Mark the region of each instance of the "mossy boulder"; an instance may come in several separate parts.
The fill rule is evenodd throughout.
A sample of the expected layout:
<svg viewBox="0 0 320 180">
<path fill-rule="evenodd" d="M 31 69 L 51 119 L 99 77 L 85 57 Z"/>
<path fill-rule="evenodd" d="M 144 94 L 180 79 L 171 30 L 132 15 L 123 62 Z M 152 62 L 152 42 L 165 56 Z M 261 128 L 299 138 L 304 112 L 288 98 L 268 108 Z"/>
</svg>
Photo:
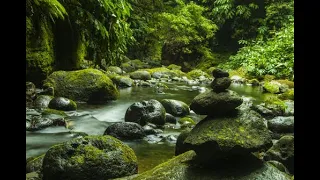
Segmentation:
<svg viewBox="0 0 320 180">
<path fill-rule="evenodd" d="M 190 109 L 194 111 L 196 114 L 205 115 L 223 115 L 233 110 L 237 107 L 241 105 L 243 101 L 241 97 L 235 92 L 230 90 L 227 90 L 224 92 L 217 93 L 212 90 L 210 90 L 196 96 L 192 101 L 190 105 Z"/>
<path fill-rule="evenodd" d="M 42 111 L 42 115 L 53 115 L 51 114 L 57 115 L 63 117 L 67 116 L 67 115 L 64 111 L 58 110 L 47 108 Z"/>
<path fill-rule="evenodd" d="M 49 103 L 48 107 L 52 109 L 60 110 L 65 111 L 73 111 L 77 109 L 77 104 L 72 100 L 67 98 L 61 97 L 56 97 L 52 99 Z"/>
<path fill-rule="evenodd" d="M 188 136 L 190 133 L 191 129 L 189 128 L 181 132 L 177 139 L 175 149 L 175 156 L 177 156 L 181 154 L 190 150 L 191 150 L 191 149 L 187 147 L 184 143 L 184 141 Z"/>
<path fill-rule="evenodd" d="M 168 69 L 173 70 L 181 70 L 181 66 L 175 64 L 171 64 L 167 66 Z"/>
<path fill-rule="evenodd" d="M 271 81 L 269 82 L 265 82 L 263 86 L 263 90 L 266 92 L 269 92 L 275 94 L 280 93 L 280 88 L 281 84 L 275 81 Z"/>
<path fill-rule="evenodd" d="M 171 114 L 175 116 L 184 116 L 190 114 L 190 110 L 188 105 L 182 101 L 171 99 L 163 99 L 160 101 L 164 108 L 165 108 L 166 112 Z"/>
<path fill-rule="evenodd" d="M 128 72 L 132 72 L 136 70 L 141 69 L 149 68 L 151 66 L 149 65 L 148 64 L 137 59 L 133 60 L 131 60 L 127 62 L 121 64 L 121 66 L 122 70 L 123 70 L 128 73 Z"/>
<path fill-rule="evenodd" d="M 212 159 L 216 159 L 238 155 L 245 155 L 264 149 L 266 150 L 272 146 L 271 136 L 264 122 L 262 117 L 254 111 L 250 110 L 251 111 L 240 112 L 234 117 L 217 118 L 207 117 L 199 122 L 191 131 L 187 138 L 185 139 L 184 144 L 189 148 L 195 151 L 200 159 L 204 161 L 209 161 Z"/>
<path fill-rule="evenodd" d="M 37 171 L 41 171 L 42 167 L 43 159 L 45 154 L 42 154 L 42 155 L 35 157 L 29 158 L 27 159 L 26 168 L 26 173 L 34 172 Z"/>
<path fill-rule="evenodd" d="M 268 127 L 272 132 L 281 133 L 293 133 L 294 131 L 294 116 L 282 117 L 284 116 L 278 116 L 270 120 L 268 120 Z"/>
<path fill-rule="evenodd" d="M 44 82 L 44 87 L 53 87 L 55 96 L 60 97 L 65 97 L 74 100 L 79 101 L 83 101 L 89 103 L 105 103 L 111 100 L 116 100 L 119 95 L 118 91 L 111 80 L 102 72 L 98 70 L 94 69 L 84 69 L 86 70 L 68 71 L 57 71 L 51 74 Z"/>
<path fill-rule="evenodd" d="M 126 73 L 135 71 L 136 70 L 134 66 L 133 66 L 129 63 L 125 62 L 127 63 L 122 63 L 121 65 L 121 69 L 126 72 Z"/>
<path fill-rule="evenodd" d="M 290 89 L 285 92 L 281 94 L 280 94 L 279 98 L 281 99 L 288 100 L 286 99 L 293 100 L 294 100 L 294 89 Z"/>
<path fill-rule="evenodd" d="M 165 162 L 148 171 L 144 172 L 140 174 L 116 179 L 114 180 L 183 180 L 232 180 L 236 179 L 239 180 L 290 180 L 292 176 L 286 175 L 288 174 L 282 172 L 272 165 L 268 163 L 263 162 L 253 156 L 245 157 L 240 157 L 236 159 L 233 159 L 222 161 L 212 163 L 210 166 L 204 166 L 195 164 L 196 159 L 196 155 L 194 151 L 188 151 Z"/>
<path fill-rule="evenodd" d="M 165 117 L 166 113 L 165 109 L 162 104 L 159 101 L 152 99 L 148 101 L 134 102 L 127 110 L 125 116 L 125 121 L 128 122 L 134 122 L 139 124 L 143 126 L 148 122 L 158 125 L 164 125 L 165 123 Z"/>
<path fill-rule="evenodd" d="M 267 96 L 264 96 L 264 102 L 257 105 L 252 106 L 252 109 L 256 111 L 266 118 L 272 118 L 276 116 L 280 116 L 284 115 L 286 110 L 288 107 L 285 102 L 278 98 L 278 96 L 273 94 L 271 94 Z"/>
<path fill-rule="evenodd" d="M 116 66 L 110 66 L 106 68 L 106 71 L 112 72 L 117 74 L 121 75 L 123 72 L 121 68 Z"/>
<path fill-rule="evenodd" d="M 130 74 L 130 78 L 133 79 L 146 80 L 150 80 L 151 78 L 151 76 L 149 72 L 144 70 L 137 70 L 139 71 L 135 71 L 131 73 Z"/>
<path fill-rule="evenodd" d="M 192 79 L 196 79 L 200 77 L 201 76 L 205 76 L 207 78 L 211 78 L 211 76 L 205 72 L 203 72 L 203 71 L 199 69 L 194 69 L 196 70 L 193 70 L 187 73 L 187 77 Z"/>
<path fill-rule="evenodd" d="M 42 180 L 41 176 L 39 172 L 29 172 L 31 173 L 27 173 L 26 176 L 26 180 Z"/>
<path fill-rule="evenodd" d="M 278 82 L 282 84 L 284 84 L 288 86 L 290 88 L 294 88 L 294 82 L 286 79 L 282 79 L 278 80 L 275 80 Z"/>
<path fill-rule="evenodd" d="M 211 88 L 214 90 L 212 91 L 218 92 L 222 92 L 228 88 L 231 84 L 231 79 L 228 77 L 223 77 L 221 78 L 216 78 L 212 81 L 211 86 Z"/>
<path fill-rule="evenodd" d="M 112 136 L 121 140 L 127 140 L 142 139 L 145 135 L 144 129 L 138 124 L 133 122 L 119 122 L 111 125 L 105 130 L 104 135 L 108 135 Z"/>
<path fill-rule="evenodd" d="M 172 115 L 168 113 L 166 113 L 165 118 L 165 122 L 168 123 L 176 124 L 177 121 L 176 118 Z"/>
<path fill-rule="evenodd" d="M 149 72 L 152 77 L 157 79 L 166 78 L 171 78 L 175 76 L 179 76 L 179 74 L 174 71 L 171 70 L 165 67 L 156 67 L 158 68 L 147 69 L 143 69 Z"/>
<path fill-rule="evenodd" d="M 89 136 L 76 138 L 58 145 L 52 146 L 46 153 L 43 162 L 43 180 L 55 180 L 59 179 L 72 180 L 95 180 L 108 179 L 132 175 L 138 173 L 137 158 L 133 150 L 128 146 L 114 137 L 105 135 L 106 136 Z"/>
<path fill-rule="evenodd" d="M 228 72 L 223 70 L 219 68 L 215 68 L 214 70 L 213 68 L 212 74 L 214 78 L 216 78 L 229 77 L 229 73 Z"/>
<path fill-rule="evenodd" d="M 117 75 L 109 78 L 113 81 L 113 83 L 117 85 L 117 87 L 123 88 L 130 87 L 134 84 L 134 82 L 131 78 L 126 76 L 121 76 Z"/>
<path fill-rule="evenodd" d="M 53 98 L 53 96 L 43 95 L 38 95 L 35 101 L 34 102 L 34 107 L 37 108 L 48 108 L 48 106 L 50 102 Z"/>
<path fill-rule="evenodd" d="M 294 174 L 294 136 L 290 136 L 288 135 L 280 138 L 266 153 L 264 157 L 265 160 L 275 160 L 280 162 L 283 163 L 284 166 L 287 167 L 290 173 Z"/>
</svg>

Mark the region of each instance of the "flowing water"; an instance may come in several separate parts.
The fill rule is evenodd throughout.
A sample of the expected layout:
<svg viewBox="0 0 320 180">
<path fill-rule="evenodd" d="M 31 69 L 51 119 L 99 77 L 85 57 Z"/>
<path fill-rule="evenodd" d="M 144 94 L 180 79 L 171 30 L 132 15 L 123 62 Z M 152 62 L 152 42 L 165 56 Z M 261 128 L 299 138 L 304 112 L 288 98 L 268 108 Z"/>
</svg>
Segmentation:
<svg viewBox="0 0 320 180">
<path fill-rule="evenodd" d="M 102 135 L 108 126 L 116 122 L 123 122 L 125 113 L 127 109 L 132 103 L 144 100 L 154 99 L 159 100 L 167 98 L 179 100 L 189 104 L 195 96 L 202 92 L 204 88 L 210 88 L 204 86 L 200 87 L 187 85 L 182 83 L 166 83 L 169 89 L 164 90 L 164 93 L 158 93 L 154 87 L 133 87 L 122 89 L 120 91 L 120 96 L 118 100 L 111 102 L 106 105 L 95 105 L 79 104 L 76 112 L 69 113 L 68 119 L 72 124 L 72 131 L 79 132 L 84 132 L 90 135 Z M 150 169 L 174 156 L 175 145 L 167 142 L 151 144 L 143 140 L 125 142 L 134 150 L 138 159 L 139 173 L 149 169 Z M 68 131 L 71 131 L 63 127 L 50 127 L 36 132 L 26 132 L 26 154 L 27 158 L 45 153 L 51 146 L 71 139 L 76 136 Z M 236 91 L 240 96 L 252 97 L 255 103 L 261 102 L 262 92 L 260 88 L 251 86 L 232 84 L 229 89 Z M 179 130 L 165 130 L 163 134 L 179 134 Z"/>
</svg>

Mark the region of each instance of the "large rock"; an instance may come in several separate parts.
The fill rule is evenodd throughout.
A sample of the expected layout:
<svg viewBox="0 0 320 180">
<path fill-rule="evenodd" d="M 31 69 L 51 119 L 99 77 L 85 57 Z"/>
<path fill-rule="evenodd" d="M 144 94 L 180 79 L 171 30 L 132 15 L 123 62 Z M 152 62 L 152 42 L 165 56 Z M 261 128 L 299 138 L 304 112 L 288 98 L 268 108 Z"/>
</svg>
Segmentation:
<svg viewBox="0 0 320 180">
<path fill-rule="evenodd" d="M 112 80 L 114 83 L 115 84 L 119 87 L 122 88 L 130 87 L 132 86 L 134 82 L 133 81 L 130 77 L 122 76 L 116 76 L 112 78 Z"/>
<path fill-rule="evenodd" d="M 86 70 L 70 71 L 57 71 L 51 74 L 44 82 L 44 87 L 53 87 L 55 96 L 59 97 L 65 97 L 74 100 L 78 101 L 82 101 L 90 103 L 104 103 L 113 100 L 117 99 L 119 95 L 118 91 L 111 80 L 102 72 L 98 70 L 94 69 L 84 69 Z"/>
<path fill-rule="evenodd" d="M 109 126 L 104 133 L 104 135 L 109 135 L 117 138 L 121 140 L 125 140 L 142 139 L 145 135 L 144 129 L 139 125 L 139 124 L 131 122 L 117 122 L 119 123 L 115 123 Z"/>
<path fill-rule="evenodd" d="M 271 82 L 265 82 L 263 86 L 263 90 L 266 92 L 269 92 L 275 94 L 280 93 L 280 88 L 281 84 L 279 82 L 273 81 L 269 81 Z"/>
<path fill-rule="evenodd" d="M 284 116 L 278 116 L 268 121 L 268 127 L 271 131 L 279 133 L 293 133 L 294 131 L 294 116 L 282 117 Z"/>
<path fill-rule="evenodd" d="M 213 90 L 213 91 L 217 92 L 221 92 L 228 88 L 229 87 L 231 83 L 231 79 L 227 77 L 224 77 L 220 78 L 216 78 L 212 81 L 211 86 L 211 87 Z"/>
<path fill-rule="evenodd" d="M 34 102 L 34 107 L 37 108 L 48 108 L 48 106 L 50 102 L 53 98 L 53 96 L 43 95 L 38 95 L 35 101 Z"/>
<path fill-rule="evenodd" d="M 52 146 L 47 152 L 43 161 L 43 180 L 56 180 L 60 179 L 69 180 L 98 180 L 116 178 L 135 174 L 138 172 L 137 159 L 132 149 L 121 141 L 111 136 L 85 136 L 87 137 L 76 138 L 59 145 Z"/>
<path fill-rule="evenodd" d="M 225 157 L 229 157 L 235 155 L 245 155 L 263 149 L 267 149 L 271 147 L 272 143 L 271 136 L 261 116 L 255 112 L 251 110 L 252 111 L 240 112 L 234 117 L 214 118 L 208 117 L 205 119 L 200 121 L 192 130 L 186 139 L 185 138 L 184 144 L 190 149 L 195 150 L 200 159 L 205 161 L 209 161 L 212 159 L 217 159 Z"/>
<path fill-rule="evenodd" d="M 116 66 L 110 66 L 108 67 L 107 67 L 106 71 L 108 71 L 118 74 L 122 74 L 123 72 L 121 68 Z"/>
<path fill-rule="evenodd" d="M 213 77 L 217 78 L 228 77 L 229 77 L 229 73 L 221 69 L 217 68 L 215 68 L 212 72 Z"/>
<path fill-rule="evenodd" d="M 170 123 L 175 124 L 177 123 L 177 119 L 172 115 L 168 113 L 166 113 L 165 120 L 166 123 Z"/>
<path fill-rule="evenodd" d="M 290 172 L 290 173 L 294 174 L 294 136 L 284 136 L 281 138 L 267 151 L 265 156 L 264 157 L 265 160 L 275 160 L 280 162 L 287 167 Z"/>
<path fill-rule="evenodd" d="M 163 106 L 159 101 L 152 99 L 148 101 L 134 102 L 127 110 L 125 116 L 125 121 L 128 122 L 134 122 L 139 124 L 143 126 L 148 122 L 158 125 L 164 125 L 165 123 L 165 116 L 166 112 L 164 107 Z"/>
<path fill-rule="evenodd" d="M 74 101 L 67 98 L 61 97 L 56 97 L 52 99 L 49 103 L 48 107 L 52 109 L 60 110 L 65 111 L 73 111 L 77 109 L 77 105 Z"/>
<path fill-rule="evenodd" d="M 175 148 L 175 156 L 179 155 L 190 150 L 184 143 L 184 141 L 188 136 L 190 133 L 191 129 L 185 129 L 185 130 L 181 132 L 177 139 L 176 145 Z"/>
<path fill-rule="evenodd" d="M 285 173 L 282 172 L 272 165 L 268 163 L 263 162 L 253 156 L 239 158 L 235 160 L 232 159 L 224 161 L 218 162 L 214 162 L 209 166 L 207 167 L 195 164 L 193 163 L 196 159 L 196 155 L 194 151 L 189 151 L 173 158 L 168 161 L 161 164 L 150 170 L 140 174 L 122 178 L 118 178 L 115 180 L 289 180 L 292 178 Z"/>
<path fill-rule="evenodd" d="M 190 114 L 190 110 L 188 105 L 185 103 L 181 101 L 172 99 L 164 99 L 160 101 L 164 108 L 165 108 L 166 112 L 171 114 L 175 116 L 184 116 Z"/>
<path fill-rule="evenodd" d="M 52 126 L 66 126 L 66 122 L 64 118 L 49 118 L 38 116 L 27 116 L 26 121 L 26 131 L 35 131 L 39 130 Z"/>
<path fill-rule="evenodd" d="M 228 112 L 233 110 L 240 105 L 243 101 L 241 97 L 235 92 L 230 90 L 227 90 L 224 92 L 217 93 L 212 90 L 211 90 L 200 94 L 193 99 L 190 105 L 190 109 L 194 111 L 196 113 L 202 115 L 222 115 L 228 113 Z"/>
<path fill-rule="evenodd" d="M 133 79 L 148 80 L 152 79 L 151 78 L 151 76 L 149 72 L 147 71 L 141 70 L 137 70 L 139 71 L 135 71 L 131 73 L 130 74 L 130 78 Z"/>
</svg>

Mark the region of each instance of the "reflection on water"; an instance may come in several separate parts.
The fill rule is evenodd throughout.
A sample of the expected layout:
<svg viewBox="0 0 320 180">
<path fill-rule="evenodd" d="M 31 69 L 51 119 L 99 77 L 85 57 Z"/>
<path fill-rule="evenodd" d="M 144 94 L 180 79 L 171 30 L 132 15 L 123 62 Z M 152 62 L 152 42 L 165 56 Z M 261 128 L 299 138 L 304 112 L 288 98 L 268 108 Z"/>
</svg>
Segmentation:
<svg viewBox="0 0 320 180">
<path fill-rule="evenodd" d="M 71 114 L 67 119 L 72 131 L 80 132 L 84 132 L 90 135 L 102 135 L 108 126 L 115 122 L 123 122 L 125 113 L 128 107 L 133 103 L 138 101 L 154 99 L 159 100 L 167 98 L 181 100 L 189 105 L 194 97 L 204 90 L 205 87 L 194 87 L 179 83 L 173 82 L 171 83 L 167 83 L 168 89 L 164 90 L 165 93 L 161 94 L 157 93 L 153 87 L 133 87 L 121 89 L 119 99 L 111 102 L 105 105 L 96 105 L 78 104 L 78 109 L 76 113 Z M 68 132 L 68 130 L 62 127 L 51 127 L 40 131 L 34 132 L 26 132 L 26 152 L 27 158 L 45 153 L 52 145 L 67 141 L 75 137 L 74 135 Z M 174 145 L 165 143 L 161 144 L 149 144 L 144 141 L 135 141 L 131 142 L 124 142 L 132 147 L 138 157 L 139 167 L 139 173 L 152 168 L 174 156 Z M 261 90 L 255 87 L 239 85 L 231 85 L 230 89 L 235 91 L 244 96 L 252 96 L 257 102 L 261 100 Z M 163 133 L 176 135 L 180 133 L 179 130 L 168 130 Z M 197 121 L 201 120 L 202 116 L 197 115 L 193 113 L 191 115 Z"/>
</svg>

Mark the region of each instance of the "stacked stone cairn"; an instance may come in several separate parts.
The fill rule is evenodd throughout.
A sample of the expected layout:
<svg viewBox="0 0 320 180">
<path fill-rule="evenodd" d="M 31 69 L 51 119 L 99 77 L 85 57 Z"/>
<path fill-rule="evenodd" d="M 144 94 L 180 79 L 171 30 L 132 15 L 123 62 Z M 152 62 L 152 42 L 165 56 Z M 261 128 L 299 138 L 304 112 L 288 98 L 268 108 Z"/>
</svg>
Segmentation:
<svg viewBox="0 0 320 180">
<path fill-rule="evenodd" d="M 212 72 L 214 79 L 211 84 L 212 91 L 210 90 L 200 94 L 194 98 L 190 105 L 190 109 L 194 111 L 195 113 L 208 116 L 202 120 L 189 132 L 182 133 L 178 139 L 176 149 L 176 155 L 180 154 L 189 150 L 194 150 L 197 155 L 197 159 L 201 162 L 215 162 L 220 159 L 237 159 L 240 157 L 252 156 L 252 152 L 256 152 L 262 149 L 267 149 L 272 146 L 272 140 L 267 128 L 263 121 L 263 118 L 255 112 L 249 109 L 243 110 L 237 107 L 241 105 L 243 101 L 241 97 L 237 93 L 227 89 L 231 83 L 228 72 L 220 69 L 216 69 Z"/>
</svg>

